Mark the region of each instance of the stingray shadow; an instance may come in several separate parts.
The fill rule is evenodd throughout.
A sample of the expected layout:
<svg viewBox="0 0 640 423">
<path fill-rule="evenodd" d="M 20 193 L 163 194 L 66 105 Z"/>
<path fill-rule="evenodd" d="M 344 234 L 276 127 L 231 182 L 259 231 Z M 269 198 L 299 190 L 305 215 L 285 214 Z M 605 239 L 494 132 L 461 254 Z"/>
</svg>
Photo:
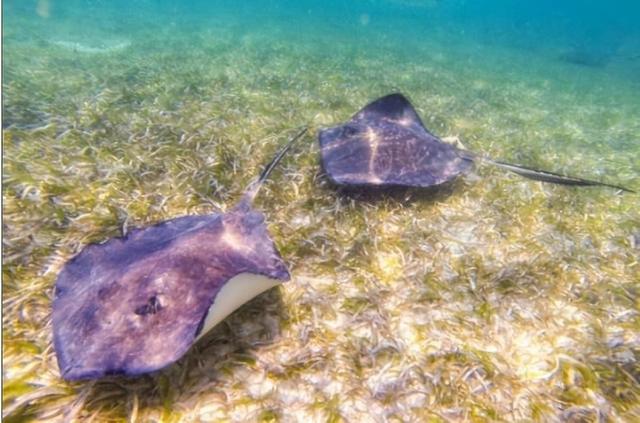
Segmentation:
<svg viewBox="0 0 640 423">
<path fill-rule="evenodd" d="M 400 185 L 387 185 L 383 186 L 365 185 L 343 185 L 335 183 L 324 171 L 320 170 L 317 176 L 317 180 L 320 186 L 331 192 L 341 200 L 346 201 L 354 201 L 369 205 L 375 205 L 389 202 L 402 204 L 423 203 L 430 204 L 445 201 L 458 190 L 460 190 L 465 183 L 461 178 L 446 182 L 440 185 L 427 187 L 408 187 Z"/>
<path fill-rule="evenodd" d="M 262 347 L 273 343 L 279 335 L 282 321 L 288 320 L 279 285 L 259 295 L 236 310 L 196 343 L 182 358 L 165 368 L 149 374 L 137 376 L 108 376 L 97 381 L 89 381 L 77 382 L 78 388 L 77 397 L 84 397 L 84 402 L 78 411 L 91 414 L 108 405 L 110 409 L 117 404 L 120 417 L 125 418 L 131 414 L 135 403 L 138 411 L 148 408 L 174 409 L 173 405 L 190 404 L 189 400 L 208 388 L 213 392 L 218 391 L 219 382 L 236 368 L 242 366 L 250 366 L 256 359 L 256 352 Z M 72 418 L 77 416 L 66 416 Z"/>
</svg>

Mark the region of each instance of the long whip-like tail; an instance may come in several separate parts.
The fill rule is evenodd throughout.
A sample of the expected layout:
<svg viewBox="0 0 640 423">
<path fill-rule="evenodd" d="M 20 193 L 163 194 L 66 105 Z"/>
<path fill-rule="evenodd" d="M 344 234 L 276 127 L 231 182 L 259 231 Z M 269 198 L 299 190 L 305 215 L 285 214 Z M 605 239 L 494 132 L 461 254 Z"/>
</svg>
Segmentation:
<svg viewBox="0 0 640 423">
<path fill-rule="evenodd" d="M 613 184 L 564 175 L 544 170 L 535 169 L 519 165 L 512 164 L 496 160 L 465 150 L 459 150 L 463 158 L 471 160 L 480 160 L 498 167 L 512 172 L 529 179 L 549 183 L 573 186 L 600 186 L 607 187 L 631 193 L 635 193 L 635 191 L 625 187 Z"/>
<path fill-rule="evenodd" d="M 301 138 L 306 132 L 308 128 L 304 127 L 283 146 L 269 163 L 265 167 L 258 178 L 249 184 L 241 201 L 244 204 L 250 204 L 257 194 L 260 188 L 273 170 L 297 140 Z"/>
</svg>

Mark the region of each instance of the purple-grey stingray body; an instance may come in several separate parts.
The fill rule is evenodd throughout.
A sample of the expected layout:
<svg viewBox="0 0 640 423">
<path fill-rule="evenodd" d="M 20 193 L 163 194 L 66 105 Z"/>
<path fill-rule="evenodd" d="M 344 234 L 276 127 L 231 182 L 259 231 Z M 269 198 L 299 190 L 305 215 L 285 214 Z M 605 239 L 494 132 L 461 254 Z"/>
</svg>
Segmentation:
<svg viewBox="0 0 640 423">
<path fill-rule="evenodd" d="M 344 124 L 320 131 L 319 138 L 321 153 L 321 164 L 325 173 L 335 185 L 366 188 L 411 187 L 427 188 L 443 184 L 468 171 L 475 161 L 482 161 L 510 171 L 530 179 L 558 184 L 580 186 L 605 186 L 629 192 L 634 192 L 623 187 L 497 161 L 446 143 L 427 130 L 410 102 L 402 94 L 390 94 L 367 105 Z"/>
<path fill-rule="evenodd" d="M 65 265 L 57 278 L 53 311 L 54 343 L 62 376 L 68 380 L 96 378 L 112 374 L 137 375 L 163 368 L 180 358 L 197 339 L 219 293 L 233 277 L 243 274 L 261 275 L 276 281 L 289 281 L 290 275 L 266 228 L 263 215 L 251 208 L 251 202 L 260 185 L 294 141 L 303 135 L 304 129 L 283 148 L 237 205 L 229 213 L 179 217 L 145 228 L 131 231 L 126 237 L 112 239 L 102 244 L 89 245 Z"/>
</svg>

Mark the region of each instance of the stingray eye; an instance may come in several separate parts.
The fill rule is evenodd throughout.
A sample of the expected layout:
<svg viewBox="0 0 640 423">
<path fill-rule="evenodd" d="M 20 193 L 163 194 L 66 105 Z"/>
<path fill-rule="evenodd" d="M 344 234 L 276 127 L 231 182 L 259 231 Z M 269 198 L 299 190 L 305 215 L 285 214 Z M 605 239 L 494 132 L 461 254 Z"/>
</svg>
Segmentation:
<svg viewBox="0 0 640 423">
<path fill-rule="evenodd" d="M 351 137 L 359 133 L 359 132 L 358 128 L 350 125 L 345 125 L 343 129 L 343 136 L 347 137 Z"/>
<path fill-rule="evenodd" d="M 135 314 L 143 316 L 150 314 L 154 314 L 158 312 L 162 308 L 158 297 L 155 295 L 149 298 L 146 304 L 142 305 L 135 309 Z"/>
</svg>

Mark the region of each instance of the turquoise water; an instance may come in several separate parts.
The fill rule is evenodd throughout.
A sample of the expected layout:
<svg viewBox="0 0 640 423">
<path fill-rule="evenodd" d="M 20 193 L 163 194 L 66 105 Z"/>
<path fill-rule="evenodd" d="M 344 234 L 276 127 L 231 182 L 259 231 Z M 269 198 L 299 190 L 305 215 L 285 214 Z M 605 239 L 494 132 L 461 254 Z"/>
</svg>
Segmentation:
<svg viewBox="0 0 640 423">
<path fill-rule="evenodd" d="M 327 100 L 361 106 L 362 102 L 398 89 L 415 99 L 433 97 L 450 98 L 458 119 L 477 111 L 479 103 L 494 101 L 491 94 L 505 90 L 514 94 L 508 100 L 535 108 L 536 114 L 562 114 L 565 125 L 575 125 L 585 132 L 579 143 L 608 142 L 625 146 L 637 137 L 637 131 L 611 134 L 611 121 L 639 114 L 640 32 L 636 23 L 640 10 L 635 2 L 617 2 L 616 8 L 596 1 L 542 2 L 527 4 L 514 1 L 475 2 L 453 1 L 253 2 L 101 2 L 41 0 L 5 3 L 5 95 L 4 126 L 33 127 L 42 124 L 44 116 L 56 115 L 105 89 L 124 89 L 132 96 L 140 89 L 153 96 L 147 82 L 169 79 L 176 87 L 164 86 L 173 103 L 194 99 L 193 92 L 181 92 L 187 85 L 200 93 L 213 89 L 225 73 L 240 73 L 247 77 L 246 85 L 276 98 L 284 88 L 289 97 L 311 95 L 316 101 Z M 438 119 L 447 119 L 440 106 L 427 102 L 418 105 Z M 322 94 L 322 86 L 340 86 L 338 91 Z M 566 143 L 555 138 L 530 140 L 536 142 Z M 626 122 L 626 130 L 637 129 L 636 122 Z M 564 117 L 578 120 L 569 124 Z M 73 93 L 77 99 L 63 98 Z"/>
<path fill-rule="evenodd" d="M 371 421 L 371 416 L 414 421 L 469 420 L 548 421 L 608 418 L 634 422 L 640 416 L 638 378 L 640 204 L 637 195 L 621 195 L 606 189 L 576 190 L 525 181 L 489 168 L 478 168 L 442 195 L 410 201 L 387 199 L 359 202 L 336 194 L 318 172 L 316 130 L 341 123 L 371 100 L 394 91 L 408 95 L 430 130 L 441 137 L 457 138 L 469 149 L 511 162 L 640 189 L 640 3 L 629 1 L 390 0 L 316 1 L 132 1 L 8 0 L 3 2 L 3 371 L 5 415 L 18 421 L 61 417 L 98 420 Z M 119 235 L 127 227 L 148 225 L 177 216 L 227 210 L 287 136 L 301 125 L 310 125 L 310 134 L 287 158 L 256 202 L 265 213 L 273 239 L 292 269 L 293 281 L 242 308 L 175 366 L 147 378 L 69 385 L 60 381 L 50 336 L 50 307 L 55 277 L 62 264 L 87 244 Z"/>
</svg>

